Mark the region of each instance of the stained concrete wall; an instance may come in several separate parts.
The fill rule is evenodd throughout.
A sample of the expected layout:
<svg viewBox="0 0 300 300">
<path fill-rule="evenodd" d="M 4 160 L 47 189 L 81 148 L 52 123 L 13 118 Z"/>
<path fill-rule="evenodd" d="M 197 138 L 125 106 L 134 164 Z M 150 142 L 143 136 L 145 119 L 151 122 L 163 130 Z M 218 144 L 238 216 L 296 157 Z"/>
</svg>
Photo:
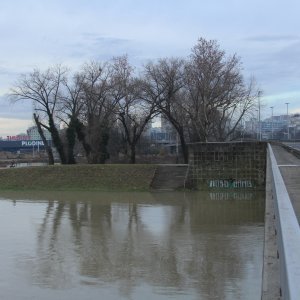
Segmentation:
<svg viewBox="0 0 300 300">
<path fill-rule="evenodd" d="M 230 142 L 228 143 L 197 143 L 189 145 L 189 165 L 190 171 L 189 178 L 195 187 L 201 190 L 214 189 L 251 189 L 264 190 L 266 178 L 266 142 Z"/>
</svg>

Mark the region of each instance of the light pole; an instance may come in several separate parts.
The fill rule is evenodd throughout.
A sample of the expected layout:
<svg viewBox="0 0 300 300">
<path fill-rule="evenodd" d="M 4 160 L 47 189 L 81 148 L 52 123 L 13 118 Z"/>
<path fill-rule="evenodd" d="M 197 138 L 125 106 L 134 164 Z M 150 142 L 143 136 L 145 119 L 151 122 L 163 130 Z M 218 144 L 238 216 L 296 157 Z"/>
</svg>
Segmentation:
<svg viewBox="0 0 300 300">
<path fill-rule="evenodd" d="M 260 108 L 261 110 L 260 103 L 260 97 L 262 92 L 260 91 L 258 91 L 258 110 L 259 126 L 259 141 L 261 141 L 261 113 Z"/>
<path fill-rule="evenodd" d="M 271 120 L 271 138 L 273 141 L 273 112 L 274 106 L 272 106 L 270 107 L 272 111 Z"/>
<path fill-rule="evenodd" d="M 288 109 L 288 105 L 291 103 L 285 103 L 287 106 L 287 140 L 289 140 L 289 120 Z"/>
<path fill-rule="evenodd" d="M 257 114 L 257 118 L 256 121 L 257 119 L 256 126 L 256 137 L 258 141 L 259 139 L 259 120 L 258 122 L 259 118 L 258 109 L 256 110 Z"/>
</svg>

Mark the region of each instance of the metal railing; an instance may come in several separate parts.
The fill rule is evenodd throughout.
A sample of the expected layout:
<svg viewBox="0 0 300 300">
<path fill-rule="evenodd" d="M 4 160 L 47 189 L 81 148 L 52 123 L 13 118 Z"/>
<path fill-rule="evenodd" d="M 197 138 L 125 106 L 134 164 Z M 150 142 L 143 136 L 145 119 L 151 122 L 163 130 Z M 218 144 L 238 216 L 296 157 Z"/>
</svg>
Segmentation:
<svg viewBox="0 0 300 300">
<path fill-rule="evenodd" d="M 271 146 L 268 143 L 268 153 L 271 161 L 272 179 L 272 196 L 274 200 L 275 208 L 275 220 L 277 235 L 277 239 L 280 273 L 280 285 L 282 297 L 285 300 L 295 300 L 300 299 L 300 227 L 285 185 L 278 166 Z"/>
<path fill-rule="evenodd" d="M 281 146 L 289 152 L 291 153 L 298 158 L 300 158 L 300 149 L 298 145 L 300 144 L 297 144 L 298 147 L 295 147 L 295 145 L 288 143 L 290 144 L 284 143 L 282 143 Z"/>
</svg>

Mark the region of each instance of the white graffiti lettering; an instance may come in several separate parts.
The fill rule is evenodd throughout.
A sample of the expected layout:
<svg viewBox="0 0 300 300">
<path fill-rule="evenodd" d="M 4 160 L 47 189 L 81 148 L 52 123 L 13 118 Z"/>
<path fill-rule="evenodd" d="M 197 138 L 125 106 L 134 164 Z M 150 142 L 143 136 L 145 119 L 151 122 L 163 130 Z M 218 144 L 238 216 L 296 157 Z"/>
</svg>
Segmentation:
<svg viewBox="0 0 300 300">
<path fill-rule="evenodd" d="M 209 183 L 209 187 L 212 188 L 252 188 L 253 186 L 252 182 L 249 180 L 210 180 Z"/>
</svg>

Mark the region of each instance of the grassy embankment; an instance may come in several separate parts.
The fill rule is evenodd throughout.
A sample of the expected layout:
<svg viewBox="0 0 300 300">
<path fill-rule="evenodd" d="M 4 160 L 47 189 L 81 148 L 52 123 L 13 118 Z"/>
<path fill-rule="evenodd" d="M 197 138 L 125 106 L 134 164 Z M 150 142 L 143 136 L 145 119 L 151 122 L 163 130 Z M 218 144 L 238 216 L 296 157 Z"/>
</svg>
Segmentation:
<svg viewBox="0 0 300 300">
<path fill-rule="evenodd" d="M 38 167 L 16 168 L 0 169 L 0 190 L 88 190 L 111 191 L 148 191 L 150 188 L 150 184 L 155 171 L 156 165 L 113 165 L 61 165 Z"/>
</svg>

